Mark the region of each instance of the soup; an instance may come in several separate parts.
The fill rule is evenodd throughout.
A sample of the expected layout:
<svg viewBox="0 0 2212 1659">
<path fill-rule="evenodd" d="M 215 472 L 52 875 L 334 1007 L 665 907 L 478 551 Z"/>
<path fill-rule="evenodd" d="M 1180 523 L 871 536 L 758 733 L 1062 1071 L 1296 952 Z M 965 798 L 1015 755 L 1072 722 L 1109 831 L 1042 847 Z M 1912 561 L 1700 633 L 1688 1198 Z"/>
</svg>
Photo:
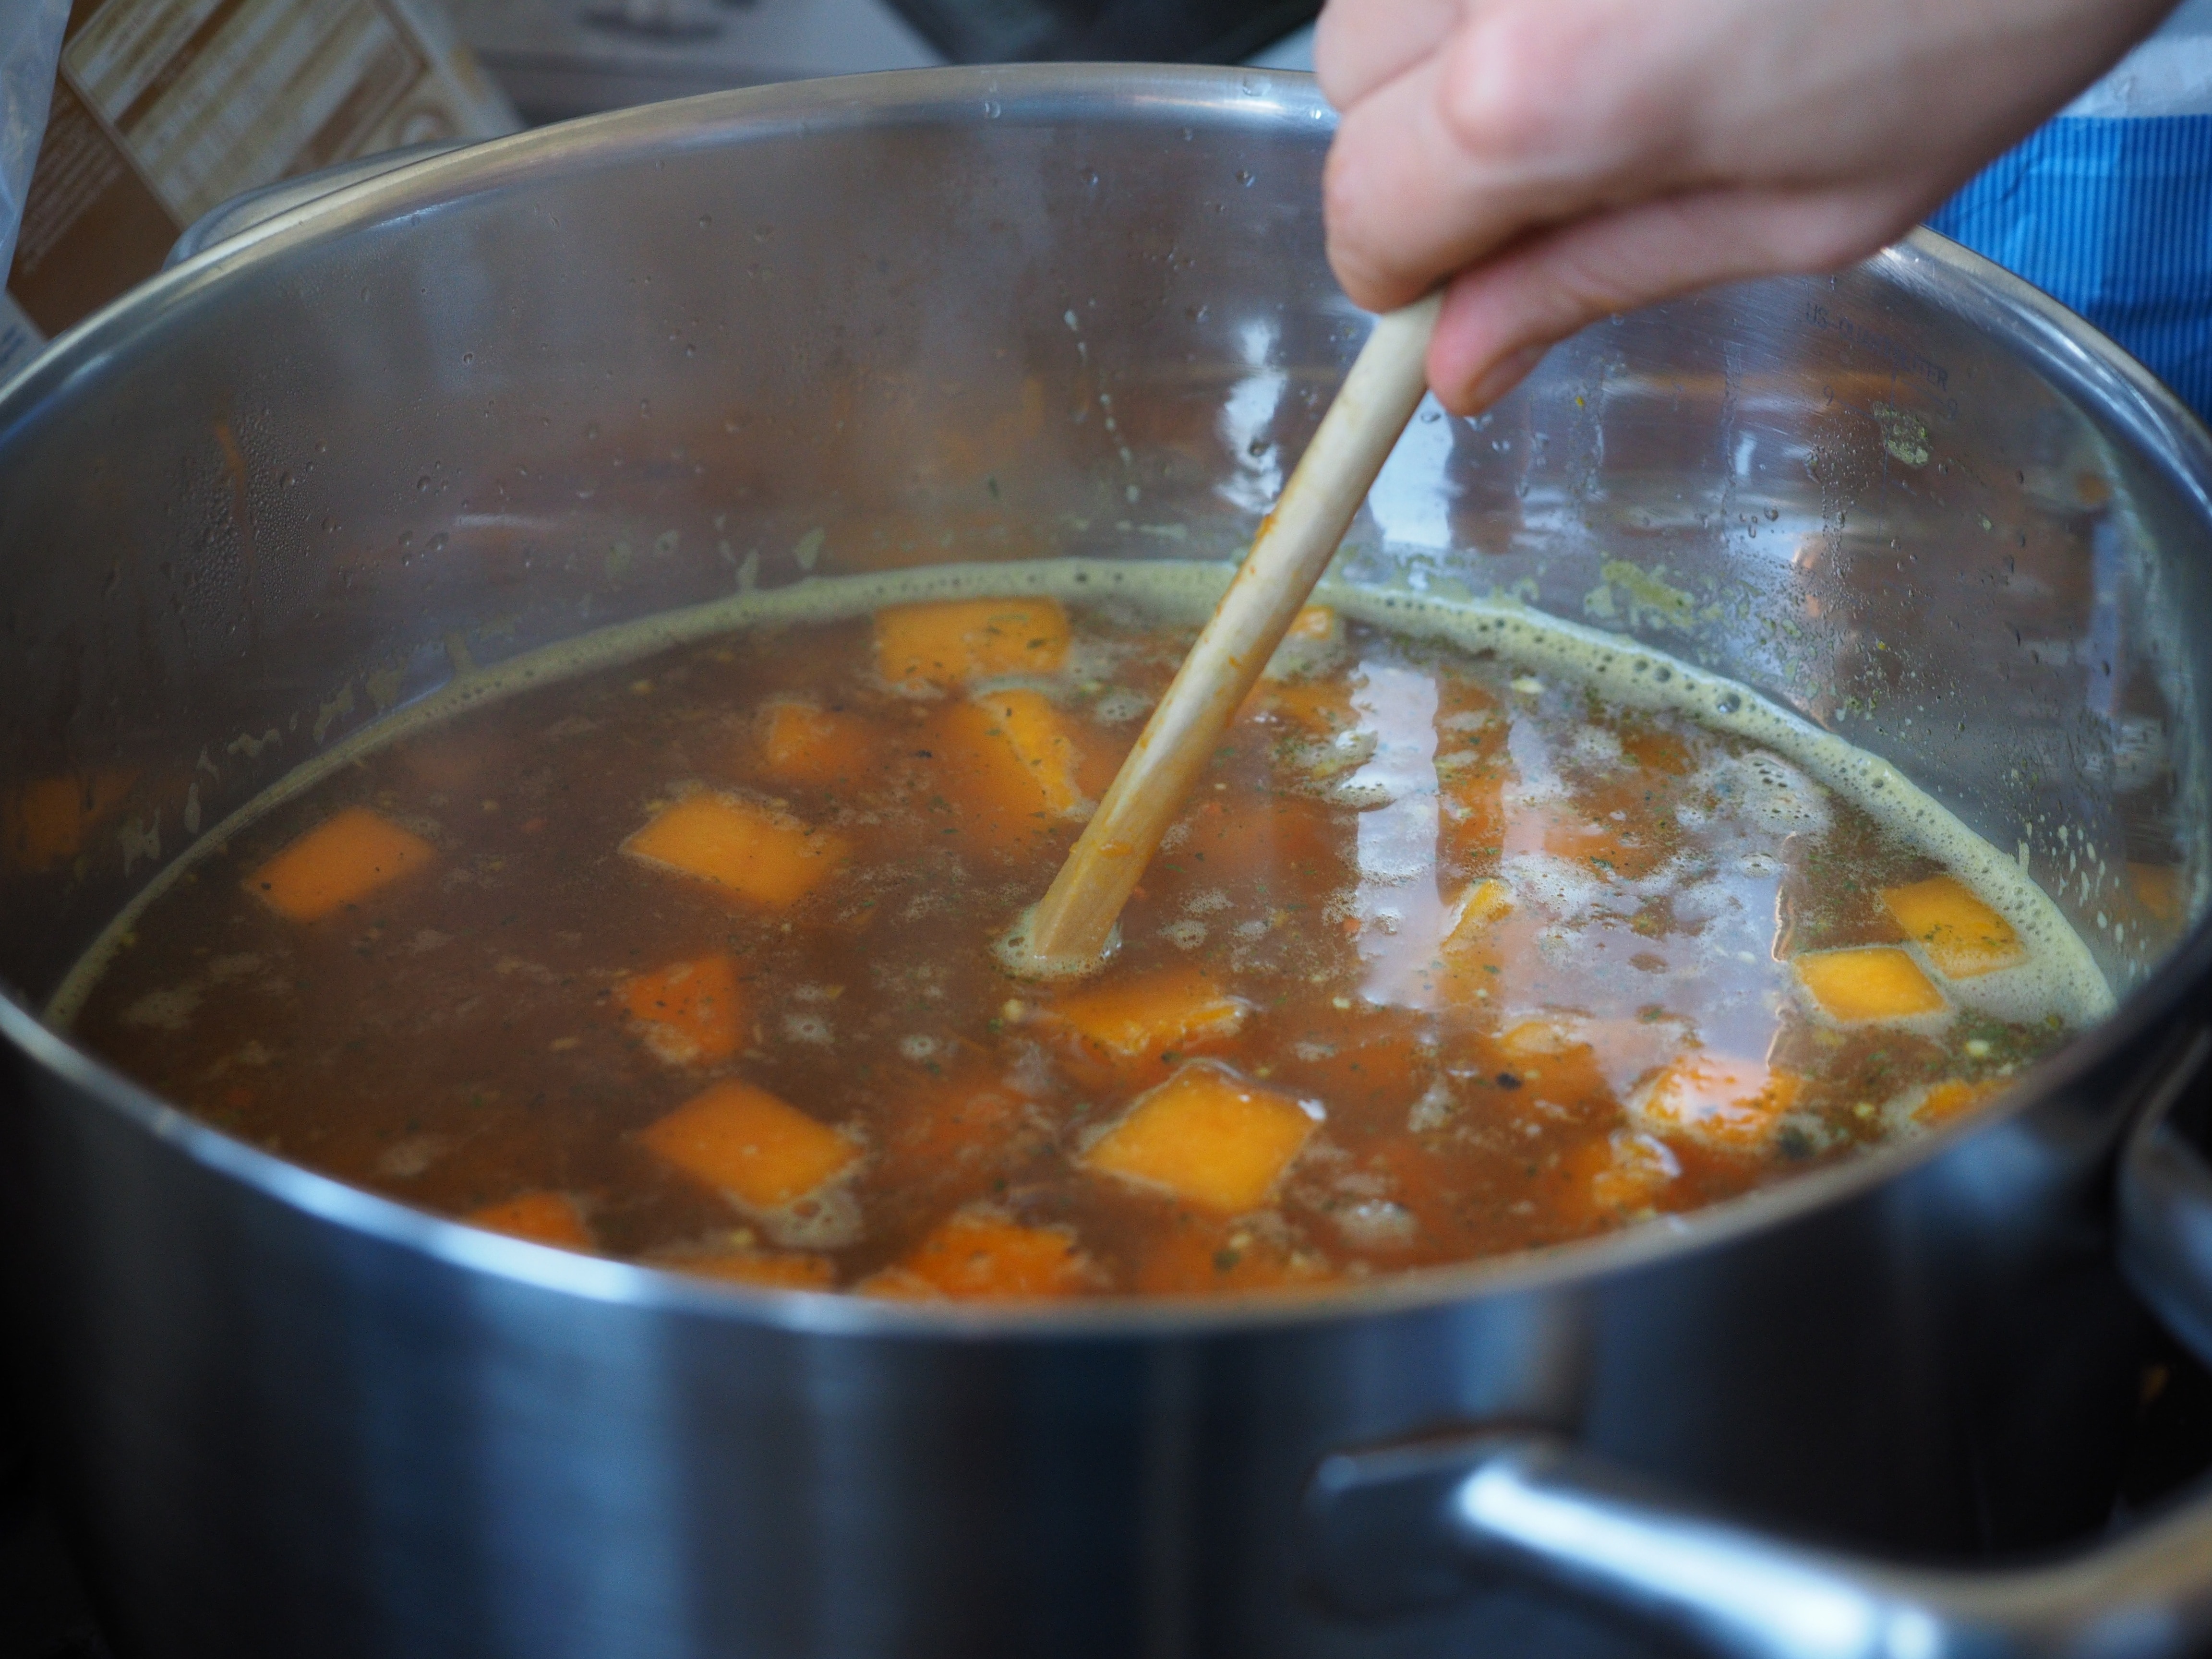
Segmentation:
<svg viewBox="0 0 2212 1659">
<path fill-rule="evenodd" d="M 1079 984 L 1027 985 L 1001 971 L 991 945 L 1042 892 L 1188 646 L 1221 572 L 1061 562 L 977 574 L 823 582 L 600 638 L 480 676 L 283 784 L 175 866 L 73 975 L 52 1012 L 97 1051 L 198 1116 L 286 1158 L 413 1204 L 547 1243 L 763 1285 L 912 1297 L 1183 1294 L 1318 1286 L 1560 1243 L 1729 1197 L 1966 1111 L 2108 1004 L 2087 953 L 2027 877 L 1885 766 L 1710 676 L 1529 612 L 1329 592 L 1303 614 L 1128 905 L 1109 966 Z"/>
</svg>

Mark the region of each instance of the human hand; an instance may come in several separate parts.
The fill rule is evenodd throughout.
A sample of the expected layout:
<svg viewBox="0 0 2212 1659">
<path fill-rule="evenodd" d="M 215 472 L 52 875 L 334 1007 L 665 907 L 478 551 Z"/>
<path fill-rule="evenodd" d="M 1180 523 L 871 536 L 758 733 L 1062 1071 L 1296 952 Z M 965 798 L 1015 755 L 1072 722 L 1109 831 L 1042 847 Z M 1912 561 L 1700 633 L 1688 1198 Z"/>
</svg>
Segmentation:
<svg viewBox="0 0 2212 1659">
<path fill-rule="evenodd" d="M 1329 0 L 1319 21 L 1315 58 L 1323 92 L 1342 113 L 1324 186 L 1329 258 L 1348 295 L 1374 311 L 1403 305 L 1449 277 L 1449 288 L 1427 362 L 1431 387 L 1448 408 L 1467 414 L 1497 400 L 1534 367 L 1546 346 L 1605 316 L 1717 282 L 1778 273 L 1833 270 L 1874 252 L 1911 227 L 1979 168 L 2100 75 L 2170 9 L 2173 0 Z"/>
</svg>

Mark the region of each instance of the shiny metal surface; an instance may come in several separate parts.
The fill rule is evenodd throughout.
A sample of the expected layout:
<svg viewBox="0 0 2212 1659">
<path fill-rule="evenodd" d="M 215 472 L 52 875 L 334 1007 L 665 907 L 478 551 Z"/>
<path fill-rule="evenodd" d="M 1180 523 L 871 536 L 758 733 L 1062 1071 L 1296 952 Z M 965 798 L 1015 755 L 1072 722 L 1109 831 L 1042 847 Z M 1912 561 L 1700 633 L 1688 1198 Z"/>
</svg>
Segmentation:
<svg viewBox="0 0 2212 1659">
<path fill-rule="evenodd" d="M 1531 1424 L 1753 1522 L 1818 1527 L 1858 1548 L 1929 1559 L 2046 1545 L 2098 1520 L 2135 1390 L 2105 1213 L 2114 1148 L 2197 1006 L 2212 946 L 2129 898 L 2130 863 L 2204 871 L 2207 562 L 2212 448 L 2172 400 L 2075 320 L 1955 247 L 1921 237 L 1835 279 L 1747 285 L 1590 330 L 1480 421 L 1419 416 L 1354 527 L 1343 568 L 1370 583 L 1518 597 L 1730 672 L 1893 760 L 2047 879 L 2126 1000 L 1990 1116 L 1664 1227 L 1293 1306 L 1131 1304 L 1024 1315 L 744 1292 L 473 1233 L 304 1173 L 184 1120 L 39 1026 L 30 1012 L 104 921 L 178 848 L 315 750 L 477 663 L 757 582 L 955 558 L 1230 556 L 1243 545 L 1366 326 L 1328 280 L 1315 203 L 1329 118 L 1307 78 L 1238 71 L 1052 68 L 869 77 L 629 112 L 438 157 L 281 215 L 179 266 L 56 344 L 0 395 L 0 969 L 14 1099 L 0 1121 L 10 1262 L 55 1468 L 124 1654 L 1413 1656 L 1446 1641 L 1617 1653 L 1638 1644 L 1509 1587 L 1385 1624 L 1339 1619 L 1296 1588 L 1298 1496 L 1325 1454 L 1453 1425 Z M 66 836 L 30 830 L 56 779 L 85 807 Z"/>
<path fill-rule="evenodd" d="M 1334 1457 L 1322 1466 L 1310 1502 L 1324 1593 L 1366 1614 L 1434 1600 L 1466 1581 L 1503 1573 L 1546 1584 L 1565 1595 L 1601 1604 L 1699 1651 L 1742 1659 L 2008 1659 L 2013 1656 L 2120 1659 L 2200 1653 L 2212 1620 L 2212 1495 L 2201 1495 L 2107 1545 L 2032 1564 L 1975 1572 L 1889 1565 L 1778 1540 L 1674 1500 L 1545 1437 L 1490 1434 L 1440 1445 Z"/>
</svg>

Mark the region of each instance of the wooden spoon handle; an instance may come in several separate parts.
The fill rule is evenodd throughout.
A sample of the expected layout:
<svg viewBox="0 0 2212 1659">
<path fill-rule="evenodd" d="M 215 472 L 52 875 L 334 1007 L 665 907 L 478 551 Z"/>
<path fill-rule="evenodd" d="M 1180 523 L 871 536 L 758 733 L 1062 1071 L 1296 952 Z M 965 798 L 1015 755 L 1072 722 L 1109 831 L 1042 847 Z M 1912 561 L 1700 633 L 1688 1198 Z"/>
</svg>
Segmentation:
<svg viewBox="0 0 2212 1659">
<path fill-rule="evenodd" d="M 1316 585 L 1425 390 L 1424 362 L 1442 300 L 1435 295 L 1379 319 L 1234 579 L 1045 896 L 1004 954 L 1016 971 L 1046 978 L 1085 973 L 1101 961 L 1122 907 L 1233 718 Z"/>
</svg>

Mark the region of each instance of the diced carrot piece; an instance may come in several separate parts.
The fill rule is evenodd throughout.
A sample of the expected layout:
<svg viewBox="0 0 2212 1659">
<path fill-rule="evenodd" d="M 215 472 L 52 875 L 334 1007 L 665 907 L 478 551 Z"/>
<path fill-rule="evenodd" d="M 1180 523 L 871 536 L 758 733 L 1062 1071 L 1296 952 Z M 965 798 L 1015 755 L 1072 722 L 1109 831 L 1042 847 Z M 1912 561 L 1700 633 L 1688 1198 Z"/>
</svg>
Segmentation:
<svg viewBox="0 0 2212 1659">
<path fill-rule="evenodd" d="M 833 875 L 845 863 L 849 849 L 846 838 L 832 831 L 811 830 L 793 817 L 726 796 L 702 792 L 669 805 L 623 843 L 622 852 L 639 860 L 704 880 L 769 908 L 788 908 Z"/>
<path fill-rule="evenodd" d="M 1229 1040 L 1237 1033 L 1249 1011 L 1249 1004 L 1227 992 L 1212 975 L 1195 965 L 1178 964 L 1064 998 L 1048 1011 L 1047 1018 L 1079 1036 L 1090 1047 L 1115 1061 L 1156 1058 L 1166 1052 L 1186 1052 Z"/>
<path fill-rule="evenodd" d="M 2125 867 L 2130 887 L 2138 902 L 2153 919 L 2172 924 L 2183 919 L 2185 896 L 2185 871 L 2181 866 L 2129 862 Z"/>
<path fill-rule="evenodd" d="M 12 866 L 35 873 L 76 857 L 83 848 L 88 834 L 122 805 L 138 774 L 131 771 L 101 771 L 87 776 L 39 779 L 25 783 L 0 805 L 0 842 Z"/>
<path fill-rule="evenodd" d="M 246 879 L 245 886 L 278 913 L 297 921 L 313 921 L 347 907 L 434 860 L 435 851 L 428 842 L 366 808 L 346 808 L 293 842 Z"/>
<path fill-rule="evenodd" d="M 1358 718 L 1352 706 L 1350 687 L 1342 678 L 1331 676 L 1295 680 L 1261 680 L 1239 710 L 1239 719 L 1259 717 L 1292 723 L 1320 736 L 1328 736 L 1355 726 Z"/>
<path fill-rule="evenodd" d="M 1101 1277 L 1079 1246 L 1072 1231 L 1058 1226 L 1024 1226 L 986 1207 L 960 1210 L 934 1228 L 890 1270 L 862 1283 L 864 1291 L 894 1296 L 939 1295 L 954 1298 L 1065 1297 L 1099 1287 Z"/>
<path fill-rule="evenodd" d="M 1493 923 L 1510 913 L 1514 906 L 1511 889 L 1502 880 L 1488 877 L 1471 884 L 1462 894 L 1453 912 L 1448 916 L 1443 944 L 1445 949 L 1462 948 L 1476 942 Z"/>
<path fill-rule="evenodd" d="M 1881 890 L 1882 902 L 1909 939 L 1920 944 L 1941 973 L 1954 979 L 1978 975 L 2025 963 L 2028 954 L 2008 921 L 1948 872 L 1911 884 Z"/>
<path fill-rule="evenodd" d="M 1942 1081 L 1929 1088 L 1911 1113 L 1917 1122 L 1933 1126 L 1970 1110 L 2001 1091 L 2002 1084 L 1991 1081 L 1973 1082 L 1956 1079 Z"/>
<path fill-rule="evenodd" d="M 566 1194 L 538 1190 L 478 1209 L 463 1218 L 471 1225 L 550 1245 L 580 1250 L 594 1249 L 593 1239 L 575 1203 Z"/>
<path fill-rule="evenodd" d="M 1604 1138 L 1589 1141 L 1570 1152 L 1562 1161 L 1562 1171 L 1571 1187 L 1561 1197 L 1560 1210 L 1572 1218 L 1625 1218 L 1651 1209 L 1680 1173 L 1680 1162 L 1667 1144 L 1650 1134 L 1623 1127 Z"/>
<path fill-rule="evenodd" d="M 1133 1288 L 1142 1293 L 1176 1295 L 1323 1286 L 1337 1277 L 1324 1258 L 1313 1252 L 1291 1249 L 1277 1239 L 1260 1237 L 1235 1223 L 1184 1212 L 1156 1240 L 1137 1268 Z"/>
<path fill-rule="evenodd" d="M 1064 660 L 1071 635 L 1066 615 L 1059 604 L 1048 597 L 955 601 L 890 607 L 874 615 L 874 639 L 878 672 L 884 680 L 912 689 L 952 686 L 969 680 L 1018 673 L 1047 674 L 1057 672 Z"/>
<path fill-rule="evenodd" d="M 1297 1101 L 1249 1081 L 1234 1071 L 1216 1062 L 1199 1061 L 1182 1066 L 1167 1082 L 1141 1097 L 1128 1112 L 1084 1152 L 1079 1162 L 1092 1170 L 1164 1189 L 1194 1205 L 1229 1214 L 1249 1210 L 1262 1204 L 1315 1129 L 1315 1120 Z"/>
<path fill-rule="evenodd" d="M 1759 1061 L 1704 1054 L 1684 1056 L 1668 1065 L 1632 1100 L 1632 1114 L 1648 1129 L 1662 1133 L 1681 1134 L 1723 1152 L 1752 1152 L 1765 1146 L 1796 1100 L 1802 1082 L 1795 1073 L 1771 1068 Z"/>
<path fill-rule="evenodd" d="M 1077 780 L 1080 756 L 1067 720 L 1050 701 L 1036 690 L 1016 689 L 993 694 L 975 699 L 990 720 L 983 735 L 1001 740 L 1034 781 L 1046 811 L 1065 817 L 1083 805 L 1083 794 Z"/>
<path fill-rule="evenodd" d="M 1017 853 L 1066 826 L 1067 808 L 1075 802 L 1073 748 L 1059 749 L 1035 726 L 1027 733 L 1036 744 L 1035 769 L 1014 742 L 1013 731 L 1003 714 L 1004 700 L 994 700 L 994 708 L 975 702 L 958 702 L 939 711 L 927 725 L 915 757 L 925 762 L 921 782 L 931 802 L 930 824 L 958 836 L 958 844 L 1000 854 Z"/>
<path fill-rule="evenodd" d="M 1835 1019 L 1849 1023 L 1904 1018 L 1942 1012 L 1947 1006 L 1941 993 L 1905 951 L 1894 945 L 1877 945 L 1806 953 L 1792 958 L 1792 968 L 1820 1007 Z"/>
<path fill-rule="evenodd" d="M 655 1264 L 682 1272 L 767 1288 L 816 1291 L 833 1290 L 837 1277 L 833 1261 L 826 1256 L 809 1253 L 736 1251 L 669 1257 Z"/>
<path fill-rule="evenodd" d="M 801 1199 L 844 1171 L 859 1155 L 859 1149 L 842 1133 L 808 1116 L 771 1094 L 742 1082 L 728 1080 L 715 1085 L 641 1131 L 638 1138 L 648 1149 L 696 1179 L 723 1190 L 752 1209 L 772 1210 Z"/>
<path fill-rule="evenodd" d="M 778 699 L 765 704 L 756 719 L 755 737 L 765 771 L 777 780 L 795 784 L 828 785 L 866 778 L 876 756 L 880 733 L 873 723 L 862 717 L 791 699 Z"/>
<path fill-rule="evenodd" d="M 676 963 L 626 981 L 621 991 L 624 1009 L 641 1024 L 645 1042 L 659 1057 L 675 1065 L 727 1060 L 743 1046 L 747 1011 L 735 959 L 720 953 L 708 957 Z"/>
</svg>

